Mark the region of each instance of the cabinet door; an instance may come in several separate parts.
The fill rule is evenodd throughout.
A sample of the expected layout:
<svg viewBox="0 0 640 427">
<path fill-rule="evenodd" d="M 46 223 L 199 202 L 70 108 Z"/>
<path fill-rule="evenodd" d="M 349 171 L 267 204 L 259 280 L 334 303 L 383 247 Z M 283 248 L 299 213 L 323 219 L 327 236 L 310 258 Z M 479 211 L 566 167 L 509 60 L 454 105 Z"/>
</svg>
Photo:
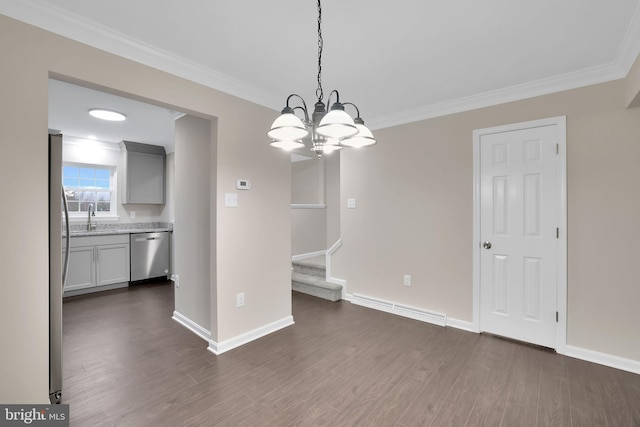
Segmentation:
<svg viewBox="0 0 640 427">
<path fill-rule="evenodd" d="M 69 262 L 69 267 L 65 287 L 65 291 L 68 291 L 87 288 L 96 286 L 95 277 L 94 248 L 93 245 L 88 247 L 73 247 L 70 249 Z"/>
<path fill-rule="evenodd" d="M 127 203 L 164 204 L 164 195 L 165 175 L 164 164 L 165 160 L 164 156 L 154 154 L 133 152 L 127 152 L 127 174 L 126 178 L 127 194 Z"/>
<path fill-rule="evenodd" d="M 100 286 L 125 282 L 129 282 L 130 278 L 129 244 L 118 244 L 116 245 L 102 245 L 96 247 L 97 255 L 97 285 Z"/>
</svg>

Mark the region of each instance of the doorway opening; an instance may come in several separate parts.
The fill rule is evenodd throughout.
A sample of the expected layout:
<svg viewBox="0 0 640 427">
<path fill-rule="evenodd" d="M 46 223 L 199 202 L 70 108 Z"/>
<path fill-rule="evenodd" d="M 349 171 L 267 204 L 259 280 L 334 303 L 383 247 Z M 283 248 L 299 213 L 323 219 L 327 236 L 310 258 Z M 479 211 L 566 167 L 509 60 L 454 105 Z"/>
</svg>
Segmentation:
<svg viewBox="0 0 640 427">
<path fill-rule="evenodd" d="M 145 204 L 127 204 L 123 203 L 124 187 L 122 180 L 115 179 L 110 195 L 116 198 L 116 209 L 110 209 L 111 215 L 96 216 L 97 222 L 115 229 L 120 225 L 126 228 L 136 223 L 165 223 L 172 224 L 175 217 L 174 189 L 175 181 L 175 139 L 174 122 L 192 117 L 166 108 L 112 94 L 110 90 L 99 88 L 95 91 L 90 83 L 85 86 L 68 83 L 75 80 L 53 75 L 50 79 L 49 114 L 49 126 L 70 139 L 70 149 L 66 154 L 73 155 L 71 161 L 99 165 L 111 162 L 115 172 L 113 177 L 117 177 L 117 168 L 123 168 L 121 148 L 118 143 L 126 139 L 147 144 L 163 145 L 168 153 L 166 160 L 166 203 L 157 205 Z M 119 109 L 109 102 L 121 103 L 132 107 L 134 112 L 129 118 L 142 117 L 147 120 L 146 125 L 139 126 L 131 132 L 124 132 L 121 126 L 115 126 L 116 130 L 102 133 L 101 123 L 97 122 L 90 129 L 82 127 L 82 122 L 66 121 L 65 115 L 74 114 L 84 115 L 90 124 L 92 119 L 87 114 L 89 108 L 97 106 Z M 172 306 L 176 304 L 175 291 L 170 281 L 161 281 L 128 290 L 132 294 L 152 285 L 168 287 L 167 294 L 172 300 Z M 106 277 L 105 271 L 96 272 L 96 266 L 94 270 L 88 269 L 88 275 L 96 284 Z M 77 216 L 77 226 L 87 227 L 87 210 L 83 214 Z M 97 252 L 93 249 L 87 263 L 98 265 L 96 260 L 109 257 L 98 257 Z M 127 294 L 126 289 L 101 292 L 95 295 Z M 209 310 L 208 287 L 200 299 L 207 304 L 205 311 Z M 128 282 L 130 278 L 128 274 L 118 276 L 118 283 Z M 164 115 L 169 124 L 160 125 L 157 113 Z M 55 176 L 63 177 L 61 165 L 58 171 L 51 171 Z M 149 301 L 144 310 L 153 310 L 154 301 Z M 73 369 L 73 364 L 67 365 L 63 359 L 61 364 L 65 366 L 65 375 L 69 368 Z M 208 193 L 201 203 L 209 203 L 211 197 Z M 52 247 L 60 247 L 62 242 L 52 242 Z M 91 313 L 86 313 L 86 321 L 91 322 Z M 79 299 L 90 299 L 92 296 L 75 296 Z M 95 134 L 97 142 L 89 138 L 89 134 Z M 95 353 L 96 361 L 105 355 Z M 205 143 L 212 146 L 212 138 L 208 138 Z M 211 128 L 211 120 L 201 119 L 209 124 L 207 128 Z M 170 257 L 172 265 L 175 258 L 173 252 Z M 98 210 L 99 206 L 97 198 L 94 207 Z M 89 92 L 97 97 L 87 98 Z M 108 193 L 107 191 L 95 190 L 94 192 Z M 108 249 L 113 249 L 116 245 L 110 244 Z M 70 160 L 64 158 L 66 153 L 62 153 L 62 160 Z M 145 126 L 150 133 L 144 133 Z M 62 402 L 66 401 L 62 392 Z M 174 272 L 173 264 L 169 271 Z M 117 346 L 125 343 L 112 343 Z M 57 233 L 58 239 L 63 233 Z M 82 213 L 82 207 L 77 210 Z M 141 325 L 128 325 L 137 327 Z"/>
</svg>

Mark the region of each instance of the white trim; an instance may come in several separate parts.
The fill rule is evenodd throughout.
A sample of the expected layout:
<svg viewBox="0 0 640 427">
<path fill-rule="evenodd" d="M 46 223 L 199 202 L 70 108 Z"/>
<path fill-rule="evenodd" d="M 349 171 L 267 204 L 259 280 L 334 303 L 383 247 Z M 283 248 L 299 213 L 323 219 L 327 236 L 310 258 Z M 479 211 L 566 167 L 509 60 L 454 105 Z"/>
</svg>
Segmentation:
<svg viewBox="0 0 640 427">
<path fill-rule="evenodd" d="M 367 120 L 367 126 L 373 130 L 459 113 L 531 98 L 624 78 L 629 70 L 623 69 L 617 64 L 611 63 L 561 75 L 486 92 L 396 113 Z"/>
<path fill-rule="evenodd" d="M 326 251 L 315 251 L 317 252 L 312 252 L 295 255 L 292 256 L 292 261 L 298 261 L 302 260 L 326 255 Z"/>
<path fill-rule="evenodd" d="M 208 350 L 217 355 L 221 354 L 255 340 L 284 328 L 294 324 L 293 316 L 287 316 L 287 317 L 255 329 L 219 343 L 218 343 L 213 340 L 209 340 Z"/>
<path fill-rule="evenodd" d="M 479 144 L 481 136 L 496 133 L 553 125 L 557 126 L 557 141 L 559 145 L 558 164 L 558 177 L 559 195 L 557 216 L 560 235 L 558 242 L 557 300 L 557 309 L 559 316 L 556 332 L 556 342 L 555 349 L 557 353 L 565 354 L 566 350 L 567 324 L 567 203 L 566 158 L 566 116 L 555 117 L 482 129 L 473 130 L 473 268 L 473 299 L 472 332 L 481 332 L 480 317 L 480 217 L 480 149 Z"/>
<path fill-rule="evenodd" d="M 331 256 L 332 255 L 342 246 L 342 241 L 340 237 L 327 251 L 327 255 Z"/>
<path fill-rule="evenodd" d="M 557 134 L 559 147 L 558 160 L 558 178 L 559 182 L 558 207 L 558 218 L 560 233 L 558 244 L 558 257 L 557 276 L 558 280 L 557 299 L 558 320 L 556 340 L 556 352 L 560 354 L 566 354 L 567 338 L 567 313 L 568 275 L 567 271 L 568 267 L 568 206 L 567 183 L 567 166 L 566 145 L 567 141 L 566 116 L 556 117 Z"/>
<path fill-rule="evenodd" d="M 326 209 L 326 204 L 291 204 L 291 209 Z"/>
<path fill-rule="evenodd" d="M 351 301 L 351 296 L 347 297 L 347 281 L 343 279 L 332 277 L 332 257 L 335 252 L 342 246 L 342 241 L 340 237 L 327 251 L 325 260 L 326 274 L 325 280 L 330 283 L 338 284 L 342 286 L 342 299 Z"/>
<path fill-rule="evenodd" d="M 604 353 L 602 353 L 570 345 L 565 345 L 566 354 L 564 355 L 574 358 L 622 370 L 638 374 L 640 374 L 640 361 L 632 360 Z"/>
<path fill-rule="evenodd" d="M 470 332 L 476 333 L 478 332 L 474 330 L 474 324 L 471 322 L 461 320 L 449 317 L 447 317 L 446 322 L 446 326 Z"/>
<path fill-rule="evenodd" d="M 22 0 L 10 2 L 0 2 L 0 13 L 46 30 L 128 59 L 210 87 L 275 110 L 281 109 L 282 95 L 266 91 L 182 57 L 131 37 L 42 0 Z M 640 6 L 634 13 L 615 60 L 609 63 L 535 81 L 504 88 L 375 118 L 369 118 L 366 125 L 373 130 L 486 107 L 619 79 L 626 76 L 640 52 Z"/>
<path fill-rule="evenodd" d="M 176 311 L 174 311 L 173 314 L 172 319 L 186 328 L 201 338 L 206 341 L 210 341 L 211 337 L 211 332 L 205 328 L 201 326 L 187 317 Z"/>
<path fill-rule="evenodd" d="M 350 299 L 351 303 L 389 313 L 440 326 L 445 326 L 447 321 L 446 314 L 442 313 L 428 311 L 423 309 L 367 296 L 354 293 Z"/>
<path fill-rule="evenodd" d="M 615 61 L 621 69 L 626 70 L 625 75 L 626 76 L 640 53 L 640 2 L 634 12 L 630 23 L 625 34 L 624 38 L 620 47 Z"/>
</svg>

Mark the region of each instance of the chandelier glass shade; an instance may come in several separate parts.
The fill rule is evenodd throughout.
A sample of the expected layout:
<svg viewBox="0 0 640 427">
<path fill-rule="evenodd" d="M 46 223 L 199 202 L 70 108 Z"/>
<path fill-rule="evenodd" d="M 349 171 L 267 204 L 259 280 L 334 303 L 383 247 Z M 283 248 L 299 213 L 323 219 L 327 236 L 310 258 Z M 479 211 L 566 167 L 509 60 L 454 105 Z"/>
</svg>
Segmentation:
<svg viewBox="0 0 640 427">
<path fill-rule="evenodd" d="M 358 133 L 358 129 L 356 127 L 353 119 L 343 110 L 337 109 L 333 109 L 322 118 L 316 129 L 318 134 L 327 138 L 348 138 Z"/>
<path fill-rule="evenodd" d="M 325 154 L 347 147 L 357 148 L 369 146 L 377 143 L 372 133 L 364 124 L 357 106 L 350 102 L 341 103 L 338 91 L 334 90 L 330 93 L 326 105 L 323 101 L 323 90 L 321 80 L 323 43 L 321 28 L 322 14 L 321 1 L 318 0 L 318 69 L 316 94 L 318 98 L 310 118 L 309 110 L 303 98 L 296 94 L 292 94 L 287 97 L 286 105 L 281 114 L 273 123 L 267 135 L 271 140 L 270 146 L 288 151 L 310 145 L 312 150 L 320 157 Z M 357 116 L 354 120 L 345 110 L 345 106 L 352 106 L 356 111 Z M 292 99 L 301 105 L 291 106 Z M 331 98 L 335 93 L 335 103 L 331 104 Z M 296 109 L 301 113 L 302 119 L 296 115 Z M 331 105 L 330 111 L 325 110 L 327 105 Z"/>
</svg>

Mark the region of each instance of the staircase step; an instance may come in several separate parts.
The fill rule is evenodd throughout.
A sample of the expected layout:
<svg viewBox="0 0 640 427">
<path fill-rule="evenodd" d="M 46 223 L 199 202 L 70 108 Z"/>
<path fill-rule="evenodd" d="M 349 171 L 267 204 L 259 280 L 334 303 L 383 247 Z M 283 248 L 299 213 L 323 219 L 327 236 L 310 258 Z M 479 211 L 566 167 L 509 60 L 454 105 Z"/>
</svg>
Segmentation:
<svg viewBox="0 0 640 427">
<path fill-rule="evenodd" d="M 305 259 L 292 262 L 294 272 L 320 277 L 324 279 L 326 276 L 326 269 L 324 256 L 320 257 Z"/>
<path fill-rule="evenodd" d="M 339 301 L 342 297 L 342 285 L 326 282 L 323 278 L 294 271 L 292 274 L 292 289 L 295 291 L 318 297 L 332 301 Z"/>
</svg>

